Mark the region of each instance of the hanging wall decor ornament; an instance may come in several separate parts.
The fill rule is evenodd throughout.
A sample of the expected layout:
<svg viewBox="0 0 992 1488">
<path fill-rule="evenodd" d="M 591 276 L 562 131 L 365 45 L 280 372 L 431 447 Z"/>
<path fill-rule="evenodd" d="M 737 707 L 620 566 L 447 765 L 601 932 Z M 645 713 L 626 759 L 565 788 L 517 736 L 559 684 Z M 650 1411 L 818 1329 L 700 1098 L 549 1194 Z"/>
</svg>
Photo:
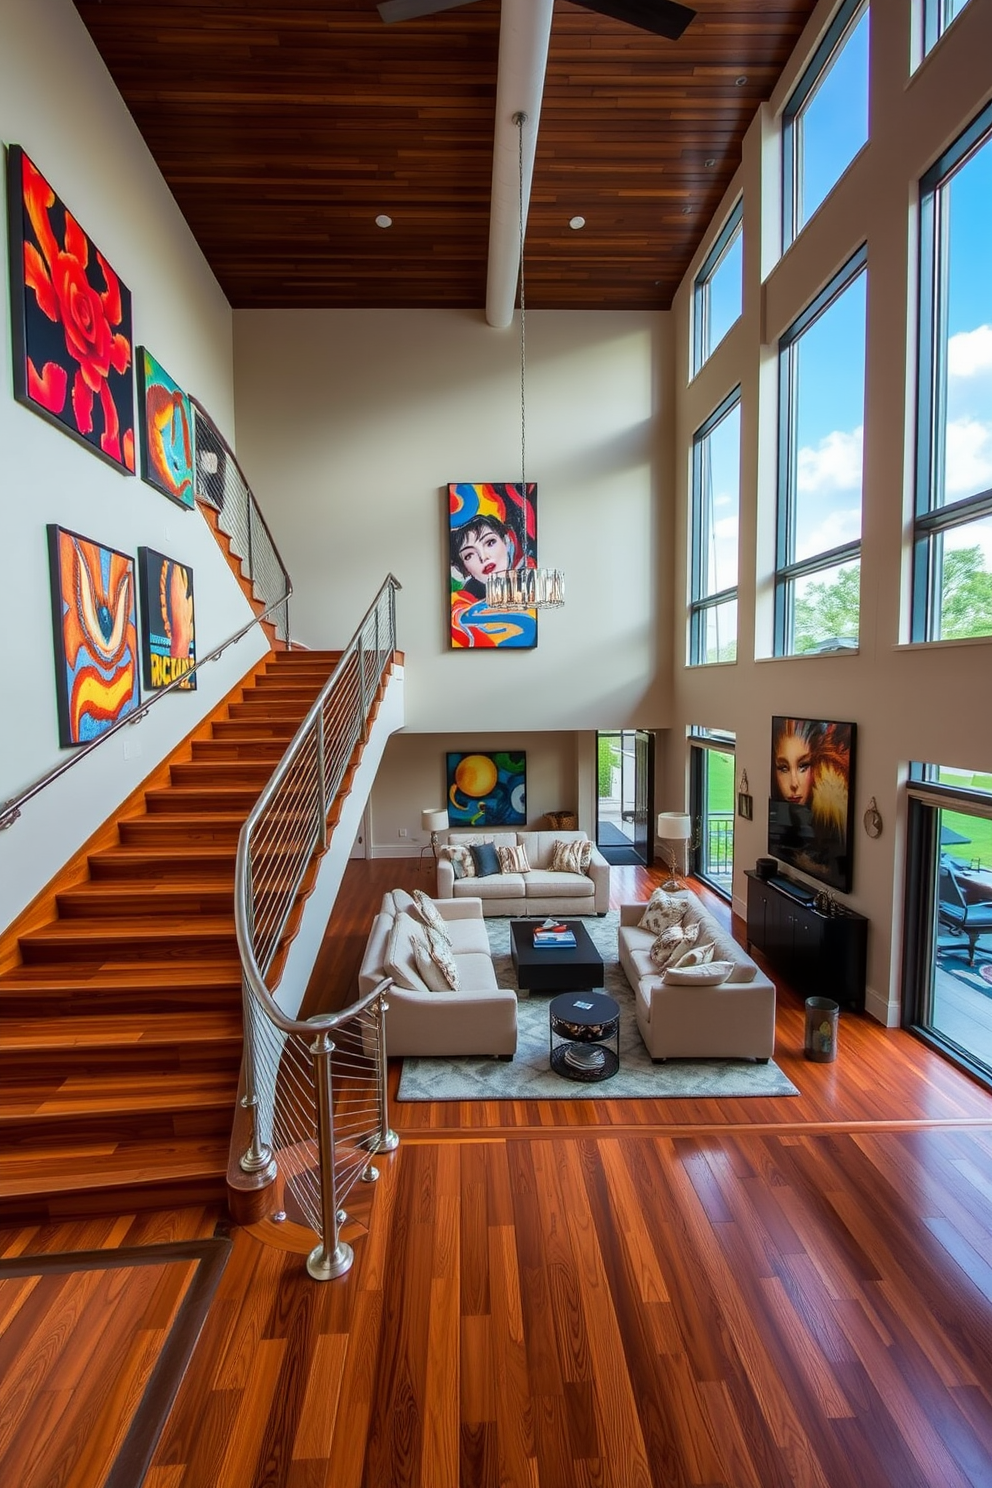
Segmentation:
<svg viewBox="0 0 992 1488">
<path fill-rule="evenodd" d="M 536 554 L 526 551 L 520 565 L 492 572 L 486 576 L 486 608 L 500 613 L 561 607 L 564 603 L 564 574 L 559 570 L 541 568 L 536 565 Z M 519 236 L 521 470 L 520 492 L 527 493 L 526 468 L 526 351 L 525 318 L 523 167 L 523 127 L 527 120 L 526 113 L 518 112 L 512 118 L 518 129 L 518 214 Z"/>
</svg>

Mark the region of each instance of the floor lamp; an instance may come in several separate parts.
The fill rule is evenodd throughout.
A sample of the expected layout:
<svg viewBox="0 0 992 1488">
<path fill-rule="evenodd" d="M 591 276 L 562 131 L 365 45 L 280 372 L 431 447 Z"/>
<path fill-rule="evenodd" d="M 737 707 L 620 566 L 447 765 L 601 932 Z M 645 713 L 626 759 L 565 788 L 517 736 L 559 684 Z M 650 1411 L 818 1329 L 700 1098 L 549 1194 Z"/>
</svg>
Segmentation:
<svg viewBox="0 0 992 1488">
<path fill-rule="evenodd" d="M 663 854 L 670 868 L 672 876 L 663 886 L 666 890 L 685 887 L 687 868 L 687 845 L 692 839 L 692 823 L 689 815 L 677 812 L 661 812 L 657 818 L 657 836 L 662 843 L 668 844 L 663 850 Z M 672 844 L 679 844 L 679 857 L 677 861 L 675 848 Z"/>
<path fill-rule="evenodd" d="M 430 833 L 430 840 L 429 845 L 436 863 L 438 855 L 439 840 L 438 833 L 448 829 L 448 814 L 446 810 L 424 809 L 421 814 L 422 831 Z M 423 856 L 427 849 L 427 845 L 421 849 L 421 865 L 423 861 Z"/>
</svg>

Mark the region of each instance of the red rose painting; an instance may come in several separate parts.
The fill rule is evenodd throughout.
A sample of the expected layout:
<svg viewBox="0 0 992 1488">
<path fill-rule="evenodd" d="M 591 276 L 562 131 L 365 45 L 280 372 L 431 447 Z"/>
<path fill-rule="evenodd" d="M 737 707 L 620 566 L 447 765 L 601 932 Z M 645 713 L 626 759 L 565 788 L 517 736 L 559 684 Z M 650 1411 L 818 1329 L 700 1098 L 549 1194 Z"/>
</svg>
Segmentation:
<svg viewBox="0 0 992 1488">
<path fill-rule="evenodd" d="M 59 425 L 114 464 L 132 473 L 135 468 L 133 397 L 133 356 L 130 294 L 106 260 L 23 150 L 13 145 L 8 150 L 8 178 L 14 342 L 15 395 L 22 402 Z"/>
</svg>

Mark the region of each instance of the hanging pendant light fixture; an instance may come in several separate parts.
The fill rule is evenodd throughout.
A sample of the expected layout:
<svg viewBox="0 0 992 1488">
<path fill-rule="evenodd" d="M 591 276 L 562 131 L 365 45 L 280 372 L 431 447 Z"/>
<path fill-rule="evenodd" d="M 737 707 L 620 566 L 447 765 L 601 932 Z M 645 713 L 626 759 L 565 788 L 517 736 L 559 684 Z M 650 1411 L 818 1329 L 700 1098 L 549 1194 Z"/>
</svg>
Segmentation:
<svg viewBox="0 0 992 1488">
<path fill-rule="evenodd" d="M 486 607 L 491 610 L 508 611 L 561 607 L 564 603 L 564 576 L 562 571 L 528 566 L 526 550 L 522 566 L 489 575 L 486 580 Z M 518 129 L 519 217 L 520 354 L 521 460 L 521 497 L 526 500 L 526 357 L 525 322 L 523 164 L 523 127 L 527 120 L 526 113 L 518 112 L 512 118 Z"/>
</svg>

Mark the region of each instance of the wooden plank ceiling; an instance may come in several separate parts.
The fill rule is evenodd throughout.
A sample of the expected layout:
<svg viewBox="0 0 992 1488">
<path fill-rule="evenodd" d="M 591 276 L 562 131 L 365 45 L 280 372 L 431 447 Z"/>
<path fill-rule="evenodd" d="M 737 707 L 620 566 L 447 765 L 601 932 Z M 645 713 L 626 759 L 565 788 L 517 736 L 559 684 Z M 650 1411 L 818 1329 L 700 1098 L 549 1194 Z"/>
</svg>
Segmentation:
<svg viewBox="0 0 992 1488">
<path fill-rule="evenodd" d="M 232 307 L 483 307 L 485 298 L 500 0 L 485 0 L 402 24 L 384 26 L 372 0 L 232 0 L 74 0 L 80 14 Z M 695 0 L 698 13 L 679 42 L 668 41 L 556 0 L 527 236 L 527 300 L 535 308 L 666 309 L 740 159 L 741 139 L 760 102 L 768 97 L 814 5 L 811 0 Z M 394 219 L 389 230 L 374 225 L 380 212 Z M 567 225 L 578 214 L 587 220 L 581 232 Z"/>
</svg>

